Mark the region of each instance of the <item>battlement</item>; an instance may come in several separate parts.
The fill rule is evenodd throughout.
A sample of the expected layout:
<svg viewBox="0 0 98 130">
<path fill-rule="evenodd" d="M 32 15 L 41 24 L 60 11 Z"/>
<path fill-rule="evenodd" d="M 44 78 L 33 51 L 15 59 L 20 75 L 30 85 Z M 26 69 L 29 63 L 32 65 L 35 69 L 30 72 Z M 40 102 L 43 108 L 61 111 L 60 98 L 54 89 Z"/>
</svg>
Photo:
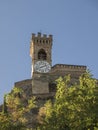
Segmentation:
<svg viewBox="0 0 98 130">
<path fill-rule="evenodd" d="M 52 35 L 48 35 L 44 34 L 42 35 L 39 31 L 37 35 L 34 33 L 32 33 L 32 39 L 37 38 L 47 38 L 52 39 Z"/>
<path fill-rule="evenodd" d="M 70 70 L 74 71 L 72 70 L 77 71 L 86 71 L 87 67 L 85 66 L 79 65 L 75 65 L 61 64 L 57 64 L 52 67 L 52 71 L 60 70 L 58 71 L 63 70 L 69 70 L 72 71 Z"/>
<path fill-rule="evenodd" d="M 32 36 L 31 40 L 35 43 L 52 43 L 52 35 L 48 35 L 44 34 L 42 35 L 39 31 L 37 35 L 33 33 L 32 32 Z"/>
</svg>

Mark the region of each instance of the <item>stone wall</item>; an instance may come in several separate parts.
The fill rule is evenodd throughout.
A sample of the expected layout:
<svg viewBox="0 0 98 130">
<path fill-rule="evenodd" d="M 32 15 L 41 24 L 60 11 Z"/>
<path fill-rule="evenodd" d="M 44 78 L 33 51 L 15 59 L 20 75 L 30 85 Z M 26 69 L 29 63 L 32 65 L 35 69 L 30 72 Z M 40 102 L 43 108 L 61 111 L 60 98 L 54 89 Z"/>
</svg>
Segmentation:
<svg viewBox="0 0 98 130">
<path fill-rule="evenodd" d="M 57 64 L 52 67 L 50 72 L 48 73 L 41 73 L 35 72 L 33 75 L 32 79 L 28 79 L 21 81 L 15 83 L 15 87 L 20 87 L 24 89 L 25 91 L 26 89 L 27 96 L 29 93 L 29 95 L 33 93 L 34 94 L 46 94 L 50 93 L 50 88 L 52 93 L 52 87 L 55 87 L 56 87 L 54 83 L 56 82 L 54 81 L 60 77 L 60 76 L 64 77 L 66 75 L 70 74 L 71 78 L 71 82 L 74 83 L 74 82 L 78 82 L 78 80 L 81 74 L 84 74 L 82 73 L 86 72 L 86 66 L 72 65 L 61 64 Z M 53 88 L 54 91 L 55 88 Z M 29 90 L 30 88 L 30 92 Z"/>
</svg>

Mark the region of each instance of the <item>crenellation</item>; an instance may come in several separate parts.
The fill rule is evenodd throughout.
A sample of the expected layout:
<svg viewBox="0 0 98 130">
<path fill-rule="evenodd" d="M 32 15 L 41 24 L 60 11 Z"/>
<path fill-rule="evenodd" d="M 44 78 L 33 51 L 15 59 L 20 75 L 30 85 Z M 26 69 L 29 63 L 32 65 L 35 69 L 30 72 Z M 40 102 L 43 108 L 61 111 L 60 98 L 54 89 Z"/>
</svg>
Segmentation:
<svg viewBox="0 0 98 130">
<path fill-rule="evenodd" d="M 32 34 L 32 39 L 36 38 L 35 37 L 35 34 L 33 32 Z"/>
<path fill-rule="evenodd" d="M 36 34 L 34 33 L 32 33 L 32 37 L 35 37 Z"/>
<path fill-rule="evenodd" d="M 38 33 L 38 37 L 41 37 L 41 33 L 39 31 Z"/>
<path fill-rule="evenodd" d="M 43 34 L 43 38 L 46 39 L 47 37 L 47 35 L 45 34 Z"/>
<path fill-rule="evenodd" d="M 64 69 L 62 68 L 66 69 L 65 68 L 69 69 L 73 69 L 86 70 L 86 66 L 74 65 L 61 64 L 57 64 L 53 66 L 52 69 L 57 68 L 59 68 Z"/>
<path fill-rule="evenodd" d="M 36 43 L 41 42 L 45 43 L 43 42 L 48 43 L 52 42 L 52 35 L 48 35 L 44 34 L 42 35 L 39 31 L 37 35 L 33 33 L 32 34 L 32 41 L 34 42 L 38 42 Z"/>
<path fill-rule="evenodd" d="M 53 36 L 51 35 L 49 35 L 49 37 L 51 40 Z"/>
<path fill-rule="evenodd" d="M 50 34 L 48 35 L 44 34 L 42 35 L 39 31 L 37 35 L 34 33 L 32 33 L 32 38 L 42 38 L 46 39 L 47 38 L 52 39 L 52 35 Z"/>
</svg>

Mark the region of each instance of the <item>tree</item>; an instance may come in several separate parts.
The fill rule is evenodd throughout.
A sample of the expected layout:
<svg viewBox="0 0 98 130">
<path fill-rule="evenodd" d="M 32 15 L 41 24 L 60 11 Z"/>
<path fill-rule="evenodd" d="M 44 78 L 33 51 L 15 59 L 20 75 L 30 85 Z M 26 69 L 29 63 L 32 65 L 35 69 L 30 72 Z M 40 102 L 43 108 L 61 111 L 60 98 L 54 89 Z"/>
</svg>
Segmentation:
<svg viewBox="0 0 98 130">
<path fill-rule="evenodd" d="M 28 124 L 28 120 L 26 118 L 26 114 L 30 112 L 30 110 L 36 107 L 35 104 L 35 99 L 36 98 L 32 97 L 31 98 L 27 100 L 27 99 L 23 90 L 19 88 L 14 87 L 11 93 L 10 93 L 6 95 L 5 94 L 4 101 L 4 106 L 3 110 L 0 114 L 0 130 L 24 130 L 24 129 L 26 130 L 26 125 Z"/>
<path fill-rule="evenodd" d="M 98 129 L 98 85 L 96 84 L 96 80 L 92 78 L 92 77 L 88 72 L 80 76 L 79 82 L 80 80 L 80 83 L 78 84 L 74 83 L 76 84 L 70 86 L 70 77 L 69 75 L 63 78 L 60 77 L 57 81 L 57 90 L 54 103 L 50 102 L 49 101 L 46 105 L 45 103 L 44 110 L 45 110 L 44 114 L 40 115 L 41 116 L 42 124 L 38 127 L 42 130 L 64 130 L 94 130 Z M 42 107 L 39 113 L 39 115 L 42 111 Z"/>
</svg>

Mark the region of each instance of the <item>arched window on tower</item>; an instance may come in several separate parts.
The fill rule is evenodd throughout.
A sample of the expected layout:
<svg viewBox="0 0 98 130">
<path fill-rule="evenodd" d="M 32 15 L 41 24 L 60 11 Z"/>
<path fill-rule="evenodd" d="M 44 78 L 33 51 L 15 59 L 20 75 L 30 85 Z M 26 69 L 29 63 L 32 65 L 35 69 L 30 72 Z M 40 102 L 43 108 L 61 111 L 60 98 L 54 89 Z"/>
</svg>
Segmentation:
<svg viewBox="0 0 98 130">
<path fill-rule="evenodd" d="M 38 59 L 41 60 L 46 60 L 47 59 L 47 55 L 44 49 L 40 49 L 38 53 Z"/>
</svg>

